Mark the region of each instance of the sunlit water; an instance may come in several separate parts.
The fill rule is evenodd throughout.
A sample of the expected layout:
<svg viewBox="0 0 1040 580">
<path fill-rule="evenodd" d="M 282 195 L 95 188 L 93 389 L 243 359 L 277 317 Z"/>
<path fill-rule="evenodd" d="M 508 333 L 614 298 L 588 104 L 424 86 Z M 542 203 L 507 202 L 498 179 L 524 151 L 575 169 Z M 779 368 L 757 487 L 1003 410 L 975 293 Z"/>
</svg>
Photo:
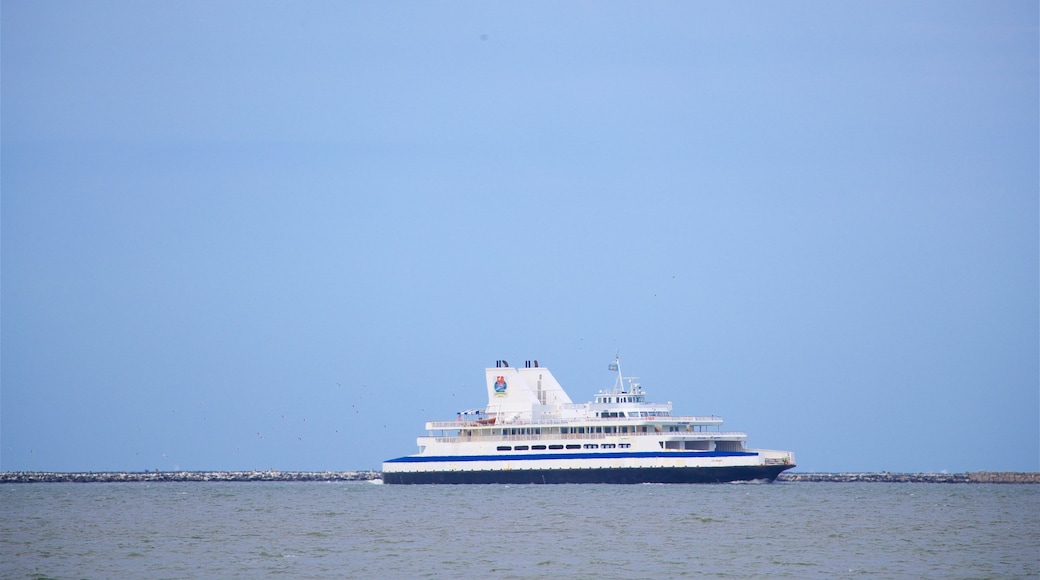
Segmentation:
<svg viewBox="0 0 1040 580">
<path fill-rule="evenodd" d="M 247 578 L 277 576 L 296 578 L 425 578 L 455 577 L 538 578 L 560 576 L 587 578 L 662 578 L 714 576 L 1006 578 L 1040 576 L 1040 485 L 825 483 L 727 484 L 718 485 L 394 486 L 365 483 L 215 483 L 15 484 L 0 486 L 0 571 L 4 578 Z"/>
</svg>

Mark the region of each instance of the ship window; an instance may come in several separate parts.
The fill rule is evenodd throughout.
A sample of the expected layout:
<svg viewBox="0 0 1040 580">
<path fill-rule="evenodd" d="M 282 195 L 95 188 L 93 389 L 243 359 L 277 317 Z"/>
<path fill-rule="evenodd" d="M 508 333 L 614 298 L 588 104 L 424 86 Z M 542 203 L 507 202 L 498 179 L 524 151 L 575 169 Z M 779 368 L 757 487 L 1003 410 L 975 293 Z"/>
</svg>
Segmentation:
<svg viewBox="0 0 1040 580">
<path fill-rule="evenodd" d="M 627 433 L 627 426 L 622 426 L 621 428 L 621 432 L 623 433 Z"/>
<path fill-rule="evenodd" d="M 543 445 L 534 445 L 530 448 L 533 450 L 545 450 L 547 446 Z"/>
<path fill-rule="evenodd" d="M 615 444 L 604 444 L 603 443 L 602 448 L 607 449 L 611 449 L 615 448 Z"/>
<path fill-rule="evenodd" d="M 525 451 L 529 449 L 530 448 L 526 445 L 519 445 L 514 447 L 514 450 L 519 451 Z"/>
<path fill-rule="evenodd" d="M 569 429 L 566 427 L 562 427 L 561 430 L 561 434 L 567 434 L 569 433 Z"/>
<path fill-rule="evenodd" d="M 602 433 L 602 427 L 596 427 L 596 433 Z"/>
<path fill-rule="evenodd" d="M 565 447 L 568 449 L 580 449 L 581 447 L 581 445 L 577 444 L 569 444 Z"/>
<path fill-rule="evenodd" d="M 507 451 L 511 450 L 511 447 L 509 446 L 498 446 L 497 449 L 499 451 Z"/>
<path fill-rule="evenodd" d="M 585 444 L 584 447 L 586 449 L 596 449 L 600 446 L 597 444 Z"/>
<path fill-rule="evenodd" d="M 555 450 L 562 449 L 563 449 L 563 445 L 557 444 L 552 444 L 554 445 L 549 445 L 549 449 Z"/>
<path fill-rule="evenodd" d="M 626 443 L 619 444 L 619 447 L 622 448 L 630 448 L 631 446 L 632 445 L 627 443 Z"/>
</svg>

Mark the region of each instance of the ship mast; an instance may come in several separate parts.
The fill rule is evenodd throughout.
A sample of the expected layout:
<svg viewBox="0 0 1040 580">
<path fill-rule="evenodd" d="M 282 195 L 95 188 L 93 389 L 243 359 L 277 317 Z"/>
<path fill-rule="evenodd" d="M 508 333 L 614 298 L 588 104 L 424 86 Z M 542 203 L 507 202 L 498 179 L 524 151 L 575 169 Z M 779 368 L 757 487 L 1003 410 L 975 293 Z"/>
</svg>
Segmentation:
<svg viewBox="0 0 1040 580">
<path fill-rule="evenodd" d="M 624 383 L 619 358 L 619 356 L 616 352 L 615 361 L 611 366 L 611 370 L 617 370 L 617 378 L 615 383 L 614 392 L 617 393 L 624 392 Z"/>
</svg>

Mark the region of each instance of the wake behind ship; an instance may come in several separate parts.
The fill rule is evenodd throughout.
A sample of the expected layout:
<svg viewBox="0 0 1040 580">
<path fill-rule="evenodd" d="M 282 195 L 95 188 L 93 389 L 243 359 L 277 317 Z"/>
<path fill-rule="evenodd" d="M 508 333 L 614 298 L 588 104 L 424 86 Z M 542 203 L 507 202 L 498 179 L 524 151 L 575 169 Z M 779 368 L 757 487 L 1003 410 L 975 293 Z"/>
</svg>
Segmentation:
<svg viewBox="0 0 1040 580">
<path fill-rule="evenodd" d="M 427 435 L 418 437 L 419 453 L 384 461 L 383 480 L 389 484 L 559 483 L 713 483 L 760 480 L 773 481 L 782 471 L 795 467 L 793 452 L 746 448 L 746 433 L 721 431 L 722 418 L 714 416 L 673 416 L 671 403 L 649 403 L 641 386 L 631 378 L 622 377 L 619 361 L 609 366 L 618 375 L 613 389 L 600 391 L 591 403 L 574 403 L 548 369 L 528 360 L 523 368 L 512 368 L 503 359 L 485 370 L 488 404 L 483 410 L 460 411 L 454 421 L 427 421 Z"/>
</svg>

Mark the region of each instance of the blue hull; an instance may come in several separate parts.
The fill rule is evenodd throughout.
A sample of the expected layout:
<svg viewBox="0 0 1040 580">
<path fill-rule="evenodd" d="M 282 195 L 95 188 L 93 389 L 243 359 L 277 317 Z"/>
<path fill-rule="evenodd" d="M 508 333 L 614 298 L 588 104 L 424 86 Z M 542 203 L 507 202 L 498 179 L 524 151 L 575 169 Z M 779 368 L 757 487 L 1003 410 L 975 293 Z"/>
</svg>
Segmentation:
<svg viewBox="0 0 1040 580">
<path fill-rule="evenodd" d="M 653 483 L 721 483 L 758 480 L 774 481 L 782 471 L 793 468 L 793 464 L 780 465 L 727 467 L 645 468 L 540 469 L 535 470 L 437 471 L 421 472 L 383 472 L 383 481 L 387 484 L 626 484 Z"/>
</svg>

